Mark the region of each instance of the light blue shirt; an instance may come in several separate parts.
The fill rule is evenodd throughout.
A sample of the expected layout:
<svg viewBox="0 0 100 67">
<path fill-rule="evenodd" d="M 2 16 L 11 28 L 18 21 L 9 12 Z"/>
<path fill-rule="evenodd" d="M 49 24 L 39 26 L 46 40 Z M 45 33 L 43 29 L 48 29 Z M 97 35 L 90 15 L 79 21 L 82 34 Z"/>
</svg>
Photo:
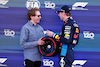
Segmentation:
<svg viewBox="0 0 100 67">
<path fill-rule="evenodd" d="M 32 61 L 42 61 L 42 56 L 39 52 L 37 42 L 41 37 L 45 37 L 44 36 L 43 30 L 44 31 L 42 27 L 38 24 L 35 26 L 32 22 L 28 21 L 28 23 L 27 23 L 22 27 L 21 31 L 20 40 L 20 45 L 22 49 L 23 47 L 24 51 L 24 59 L 28 59 Z"/>
</svg>

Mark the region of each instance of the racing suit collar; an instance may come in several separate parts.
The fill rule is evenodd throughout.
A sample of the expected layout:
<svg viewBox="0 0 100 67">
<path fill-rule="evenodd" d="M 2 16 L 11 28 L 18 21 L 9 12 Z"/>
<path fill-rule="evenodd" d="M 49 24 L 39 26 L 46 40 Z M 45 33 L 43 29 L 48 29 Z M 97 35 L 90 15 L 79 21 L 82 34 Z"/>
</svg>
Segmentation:
<svg viewBox="0 0 100 67">
<path fill-rule="evenodd" d="M 66 23 L 69 19 L 68 18 L 63 22 Z"/>
<path fill-rule="evenodd" d="M 64 22 L 64 26 L 68 21 L 69 20 L 74 20 L 72 19 L 74 18 L 71 17 L 67 18 Z"/>
<path fill-rule="evenodd" d="M 67 18 L 64 22 L 64 23 L 68 21 L 69 19 L 74 20 L 72 19 L 74 18 L 71 17 Z"/>
</svg>

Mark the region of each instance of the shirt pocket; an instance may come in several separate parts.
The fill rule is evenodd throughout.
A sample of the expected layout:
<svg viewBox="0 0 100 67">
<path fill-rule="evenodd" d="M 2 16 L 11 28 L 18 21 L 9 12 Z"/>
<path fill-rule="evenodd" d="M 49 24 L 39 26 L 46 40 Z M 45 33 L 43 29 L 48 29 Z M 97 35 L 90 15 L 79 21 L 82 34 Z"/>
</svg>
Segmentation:
<svg viewBox="0 0 100 67">
<path fill-rule="evenodd" d="M 33 40 L 31 41 L 36 40 L 37 40 L 37 35 L 35 31 L 30 31 L 29 36 L 29 40 Z"/>
<path fill-rule="evenodd" d="M 44 32 L 41 28 L 38 32 L 38 36 L 43 37 L 44 37 Z"/>
</svg>

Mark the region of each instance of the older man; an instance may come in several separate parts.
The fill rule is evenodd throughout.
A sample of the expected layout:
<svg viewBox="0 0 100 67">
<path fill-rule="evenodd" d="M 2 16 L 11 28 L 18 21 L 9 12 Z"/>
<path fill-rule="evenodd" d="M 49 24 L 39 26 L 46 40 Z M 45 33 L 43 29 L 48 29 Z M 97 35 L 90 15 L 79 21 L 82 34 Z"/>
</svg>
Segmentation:
<svg viewBox="0 0 100 67">
<path fill-rule="evenodd" d="M 33 8 L 29 10 L 27 14 L 28 22 L 22 27 L 21 31 L 20 40 L 20 44 L 21 46 L 24 50 L 24 56 L 26 67 L 40 67 L 41 66 L 42 56 L 39 52 L 38 49 L 38 45 L 43 45 L 44 43 L 45 42 L 41 40 L 41 37 L 45 36 L 44 35 L 43 31 L 44 31 L 42 27 L 38 24 L 36 23 L 39 23 L 41 18 L 41 16 L 40 9 L 36 8 Z"/>
</svg>

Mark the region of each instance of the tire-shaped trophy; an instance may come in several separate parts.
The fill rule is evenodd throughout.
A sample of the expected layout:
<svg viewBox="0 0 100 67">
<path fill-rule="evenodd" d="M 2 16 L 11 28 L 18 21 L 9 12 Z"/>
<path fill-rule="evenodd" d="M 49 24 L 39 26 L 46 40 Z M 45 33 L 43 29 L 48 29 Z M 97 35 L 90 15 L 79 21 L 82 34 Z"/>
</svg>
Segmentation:
<svg viewBox="0 0 100 67">
<path fill-rule="evenodd" d="M 54 38 L 47 36 L 45 37 L 43 37 L 42 40 L 46 42 L 45 43 L 44 45 L 40 45 L 38 46 L 39 50 L 40 53 L 44 56 L 48 57 L 52 57 L 57 55 L 59 51 L 59 44 Z"/>
</svg>

